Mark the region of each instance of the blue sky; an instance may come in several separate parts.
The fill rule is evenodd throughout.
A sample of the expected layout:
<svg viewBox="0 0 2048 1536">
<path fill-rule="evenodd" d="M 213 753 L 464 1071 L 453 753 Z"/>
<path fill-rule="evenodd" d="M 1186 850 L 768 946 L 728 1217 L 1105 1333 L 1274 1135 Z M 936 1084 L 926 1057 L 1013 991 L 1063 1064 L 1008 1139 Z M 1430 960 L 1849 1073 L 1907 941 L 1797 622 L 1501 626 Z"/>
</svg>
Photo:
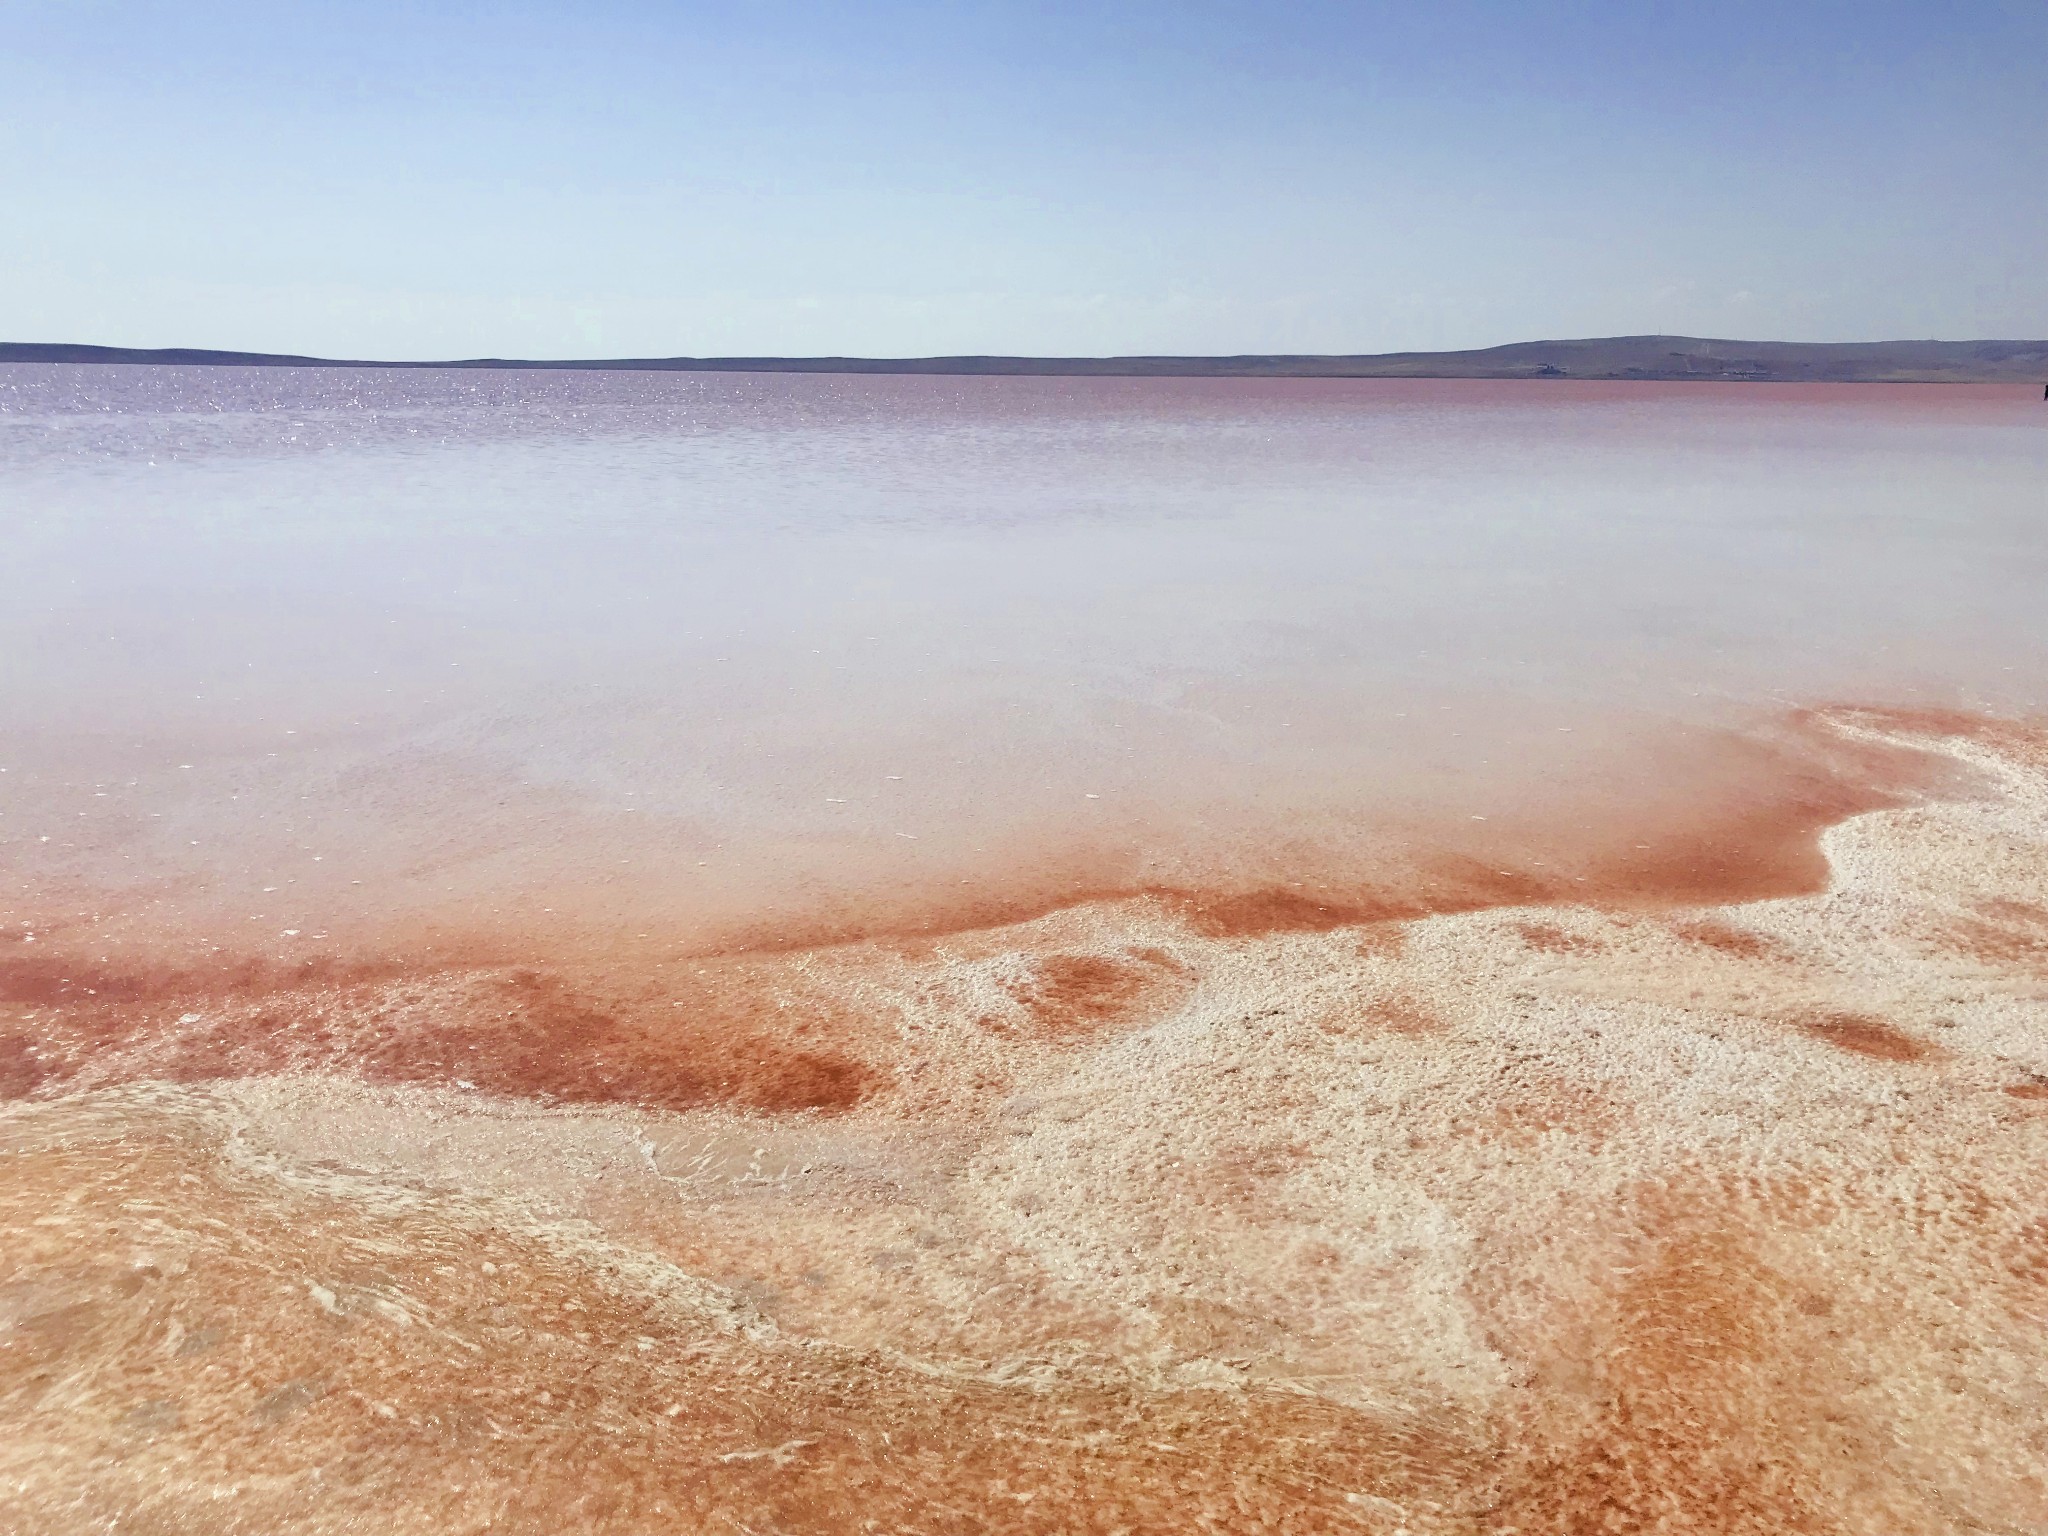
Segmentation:
<svg viewBox="0 0 2048 1536">
<path fill-rule="evenodd" d="M 205 4 L 0 0 L 0 338 L 400 356 L 801 353 L 1369 351 L 1648 331 L 1801 339 L 2048 335 L 2048 3 L 2038 0 L 1699 3 L 982 3 L 735 1 L 695 4 Z"/>
</svg>

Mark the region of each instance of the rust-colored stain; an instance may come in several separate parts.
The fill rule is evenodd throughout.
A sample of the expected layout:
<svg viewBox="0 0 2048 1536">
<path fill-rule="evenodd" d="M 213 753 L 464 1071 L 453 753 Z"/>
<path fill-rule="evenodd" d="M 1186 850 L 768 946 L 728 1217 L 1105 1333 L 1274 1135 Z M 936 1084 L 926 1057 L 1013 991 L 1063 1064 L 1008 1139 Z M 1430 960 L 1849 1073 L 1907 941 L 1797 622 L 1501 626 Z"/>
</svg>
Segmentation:
<svg viewBox="0 0 2048 1536">
<path fill-rule="evenodd" d="M 483 1092 L 567 1103 L 619 1103 L 674 1110 L 719 1103 L 765 1111 L 844 1111 L 885 1083 L 886 1073 L 834 1044 L 845 1021 L 815 995 L 779 998 L 772 974 L 726 974 L 713 984 L 680 979 L 615 1000 L 588 996 L 564 979 L 533 968 L 497 971 L 320 961 L 287 967 L 237 966 L 218 971 L 110 974 L 71 964 L 40 962 L 33 973 L 18 965 L 11 978 L 19 994 L 44 1005 L 35 1030 L 21 1027 L 0 1050 L 0 1091 L 16 1098 L 81 1079 L 98 1084 L 145 1078 L 187 1083 L 297 1071 L 331 1071 L 376 1082 L 465 1083 Z"/>
<path fill-rule="evenodd" d="M 1370 1027 L 1405 1035 L 1426 1035 L 1445 1029 L 1445 1021 L 1425 1004 L 1411 996 L 1393 995 L 1379 1000 L 1368 1012 Z"/>
<path fill-rule="evenodd" d="M 35 1037 L 21 1033 L 0 1034 L 0 1100 L 22 1099 L 30 1096 L 49 1074 L 49 1067 L 41 1058 L 38 1042 Z"/>
<path fill-rule="evenodd" d="M 2048 911 L 2037 904 L 2012 900 L 1992 900 L 1977 903 L 1974 913 L 1947 921 L 1940 930 L 1948 948 L 1990 966 L 2039 973 L 2048 969 Z"/>
<path fill-rule="evenodd" d="M 2009 1273 L 2026 1286 L 2048 1290 L 2048 1217 L 2040 1217 L 2028 1222 L 2011 1240 L 2006 1251 L 2006 1266 Z"/>
<path fill-rule="evenodd" d="M 1844 1051 L 1874 1059 L 1901 1063 L 1922 1061 L 1932 1055 L 1932 1048 L 1879 1018 L 1850 1012 L 1818 1012 L 1802 1016 L 1795 1021 L 1800 1029 L 1813 1038 Z"/>
<path fill-rule="evenodd" d="M 1571 932 L 1553 923 L 1526 922 L 1515 925 L 1515 931 L 1524 943 L 1531 948 L 1545 953 L 1565 955 L 1570 954 L 1587 955 L 1600 953 L 1608 947 L 1596 939 Z"/>
<path fill-rule="evenodd" d="M 1288 888 L 1266 888 L 1242 892 L 1195 893 L 1182 891 L 1161 892 L 1178 908 L 1196 933 L 1213 938 L 1243 938 L 1285 933 L 1315 934 L 1357 925 L 1374 924 L 1421 915 L 1429 909 L 1426 902 L 1416 897 L 1308 894 Z"/>
<path fill-rule="evenodd" d="M 1763 934 L 1737 927 L 1720 919 L 1702 918 L 1673 923 L 1672 932 L 1681 939 L 1739 959 L 1758 961 L 1785 957 L 1788 952 L 1784 945 Z"/>
<path fill-rule="evenodd" d="M 1489 1121 L 1482 1129 L 1488 1139 L 1529 1146 L 1551 1133 L 1584 1138 L 1596 1144 L 1604 1142 L 1626 1117 L 1622 1108 L 1606 1085 L 1589 1084 L 1554 1071 L 1538 1069 L 1517 1072 L 1498 1095 Z"/>
<path fill-rule="evenodd" d="M 1575 1345 L 1584 1352 L 1589 1416 L 1582 1431 L 1513 1470 L 1481 1530 L 1571 1536 L 1594 1532 L 1688 1531 L 1706 1533 L 1831 1532 L 1839 1527 L 1827 1512 L 1829 1453 L 1867 1462 L 1871 1453 L 1846 1436 L 1839 1452 L 1818 1417 L 1817 1383 L 1800 1381 L 1785 1320 L 1788 1310 L 1827 1310 L 1826 1296 L 1796 1295 L 1725 1222 L 1674 1211 L 1674 1231 L 1646 1235 L 1645 1249 Z"/>
<path fill-rule="evenodd" d="M 1084 1037 L 1129 1017 L 1161 992 L 1177 973 L 1143 960 L 1095 955 L 1053 954 L 1037 960 L 1028 978 L 1011 986 L 1012 995 L 1028 1010 L 1034 1033 L 1050 1038 Z"/>
</svg>

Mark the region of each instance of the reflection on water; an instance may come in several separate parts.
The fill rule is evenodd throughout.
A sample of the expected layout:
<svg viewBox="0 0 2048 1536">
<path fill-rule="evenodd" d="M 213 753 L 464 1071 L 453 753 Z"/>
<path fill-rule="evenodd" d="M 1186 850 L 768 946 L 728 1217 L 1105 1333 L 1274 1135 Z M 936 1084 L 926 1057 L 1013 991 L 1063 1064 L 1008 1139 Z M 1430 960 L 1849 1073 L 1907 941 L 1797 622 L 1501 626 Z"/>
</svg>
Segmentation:
<svg viewBox="0 0 2048 1536">
<path fill-rule="evenodd" d="M 1422 818 L 1447 836 L 1581 794 L 1655 798 L 1713 728 L 1749 728 L 1786 706 L 1847 698 L 2029 710 L 2044 700 L 2048 424 L 2021 391 L 1994 387 L 933 378 L 22 367 L 0 374 L 0 465 L 14 578 L 0 626 L 13 821 L 68 833 L 14 852 L 35 879 L 219 883 L 320 843 L 333 922 L 354 879 L 394 899 L 422 843 L 481 890 L 593 875 L 669 910 L 733 918 L 865 889 L 1002 881 L 1027 866 L 1074 886 L 1278 877 L 1276 846 L 1318 880 L 1384 862 Z"/>
</svg>

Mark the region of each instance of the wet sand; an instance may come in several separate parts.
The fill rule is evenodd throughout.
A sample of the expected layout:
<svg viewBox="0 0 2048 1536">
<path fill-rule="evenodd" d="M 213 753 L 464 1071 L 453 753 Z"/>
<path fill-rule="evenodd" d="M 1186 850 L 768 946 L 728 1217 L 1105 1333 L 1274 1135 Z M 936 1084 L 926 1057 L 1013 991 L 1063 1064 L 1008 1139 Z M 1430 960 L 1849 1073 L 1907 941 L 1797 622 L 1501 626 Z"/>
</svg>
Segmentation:
<svg viewBox="0 0 2048 1536">
<path fill-rule="evenodd" d="M 22 1529 L 174 1531 L 2015 1531 L 2048 1524 L 2048 1211 L 2048 723 L 2027 707 L 2040 643 L 1989 567 L 2020 562 L 1977 524 L 1964 562 L 1918 527 L 1899 559 L 1981 590 L 1998 649 L 1879 658 L 1903 704 L 1840 703 L 1824 595 L 1771 633 L 1788 707 L 1748 681 L 1760 660 L 1684 635 L 1634 683 L 1584 671 L 1570 596 L 1544 599 L 1562 637 L 1511 687 L 1465 654 L 1430 673 L 1417 618 L 1384 675 L 1344 622 L 1302 613 L 1304 581 L 1205 588 L 1211 610 L 1299 628 L 1278 650 L 1165 633 L 1143 614 L 1096 629 L 1179 669 L 1110 685 L 1045 640 L 1006 677 L 896 651 L 865 667 L 846 610 L 780 630 L 591 636 L 595 605 L 524 586 L 486 607 L 557 601 L 538 637 L 584 669 L 544 673 L 523 636 L 425 644 L 467 613 L 453 564 L 419 558 L 433 597 L 404 612 L 373 573 L 333 587 L 361 603 L 344 664 L 292 646 L 318 632 L 221 585 L 185 654 L 123 648 L 176 580 L 133 579 L 38 621 L 51 666 L 10 672 L 0 962 L 0 1486 Z M 209 448 L 187 488 L 150 489 L 142 457 L 185 431 L 272 431 L 269 405 L 221 427 L 124 408 L 90 430 L 143 437 L 102 460 L 16 449 L 16 480 L 89 522 L 152 507 L 186 534 L 204 491 L 297 461 Z M 1827 410 L 1919 429 L 1953 404 L 1857 400 Z M 1411 547 L 1402 570 L 1447 602 L 1470 582 Z M 1061 546 L 1125 573 L 1121 522 Z M 928 523 L 886 556 L 964 568 Z M 1530 568 L 1517 552 L 1479 583 L 1502 608 Z M 2000 479 L 1977 488 L 1996 528 L 2025 524 Z M 1723 419 L 1708 435 L 1780 431 L 1767 413 Z M 286 586 L 297 545 L 247 558 Z M 1210 425 L 1286 432 L 1295 408 Z M 214 528 L 229 564 L 269 535 Z M 1200 559 L 1158 590 L 1194 603 Z M 86 664 L 84 612 L 116 647 Z M 330 557 L 389 552 L 358 529 Z M 29 542 L 69 550 L 51 509 Z M 926 614 L 911 639 L 965 631 Z M 1870 621 L 1915 640 L 1897 606 Z"/>
</svg>

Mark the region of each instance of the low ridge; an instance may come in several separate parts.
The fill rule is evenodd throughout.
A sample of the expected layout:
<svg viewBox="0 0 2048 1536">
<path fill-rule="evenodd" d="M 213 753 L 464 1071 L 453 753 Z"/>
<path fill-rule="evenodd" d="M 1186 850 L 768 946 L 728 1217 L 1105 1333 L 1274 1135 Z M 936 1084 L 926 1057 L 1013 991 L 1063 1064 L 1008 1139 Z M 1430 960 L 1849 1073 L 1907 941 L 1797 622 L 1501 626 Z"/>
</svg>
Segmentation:
<svg viewBox="0 0 2048 1536">
<path fill-rule="evenodd" d="M 1548 378 L 1797 382 L 2020 382 L 2048 377 L 2048 340 L 1919 340 L 1830 343 L 1719 340 L 1672 335 L 1521 342 L 1477 350 L 1356 355 L 1250 354 L 1223 356 L 1033 357 L 969 356 L 888 359 L 841 357 L 689 357 L 549 360 L 486 358 L 433 361 L 382 361 L 189 348 L 139 349 L 64 343 L 0 343 L 0 363 L 136 364 L 214 366 L 540 369 L 982 375 L 1420 378 Z"/>
</svg>

